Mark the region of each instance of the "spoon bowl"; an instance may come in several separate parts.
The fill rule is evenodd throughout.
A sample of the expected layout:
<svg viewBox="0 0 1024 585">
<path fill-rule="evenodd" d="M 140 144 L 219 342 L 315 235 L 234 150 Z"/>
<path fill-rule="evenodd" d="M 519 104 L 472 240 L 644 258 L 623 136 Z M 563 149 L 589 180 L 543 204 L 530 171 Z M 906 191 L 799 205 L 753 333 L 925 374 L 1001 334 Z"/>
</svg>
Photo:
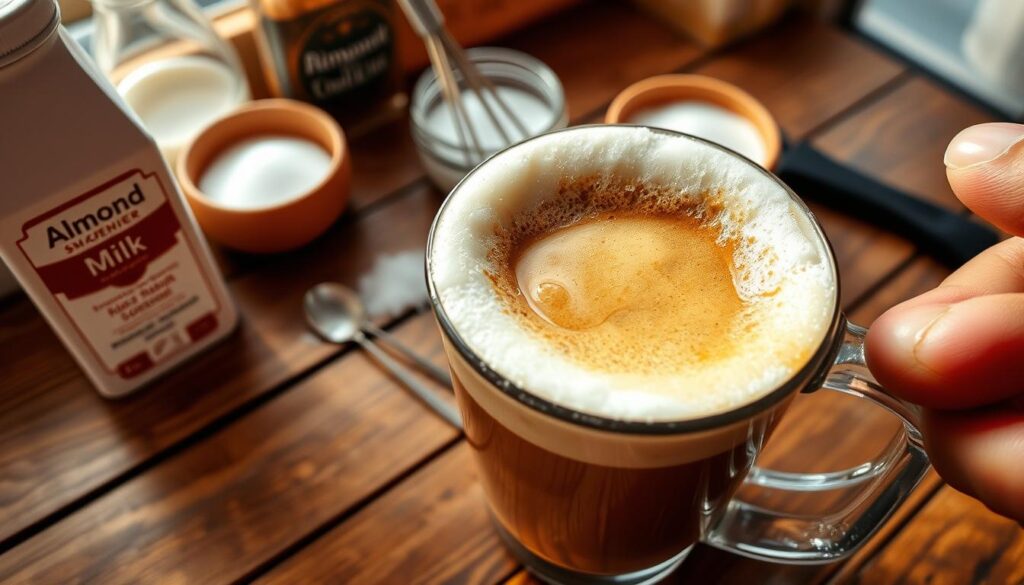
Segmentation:
<svg viewBox="0 0 1024 585">
<path fill-rule="evenodd" d="M 360 331 L 365 320 L 365 312 L 362 302 L 356 293 L 345 286 L 335 283 L 321 283 L 308 290 L 304 297 L 304 306 L 306 319 L 310 327 L 326 340 L 338 344 L 346 343 L 353 340 Z"/>
<path fill-rule="evenodd" d="M 458 410 L 441 398 L 411 375 L 410 371 L 371 341 L 363 331 L 372 331 L 377 338 L 385 340 L 412 359 L 437 379 L 451 388 L 451 381 L 447 373 L 402 345 L 395 339 L 367 321 L 366 313 L 360 298 L 354 291 L 340 284 L 327 282 L 316 285 L 306 292 L 303 302 L 306 319 L 310 327 L 327 341 L 338 344 L 353 342 L 359 345 L 424 402 L 430 408 L 459 431 L 463 428 Z"/>
</svg>

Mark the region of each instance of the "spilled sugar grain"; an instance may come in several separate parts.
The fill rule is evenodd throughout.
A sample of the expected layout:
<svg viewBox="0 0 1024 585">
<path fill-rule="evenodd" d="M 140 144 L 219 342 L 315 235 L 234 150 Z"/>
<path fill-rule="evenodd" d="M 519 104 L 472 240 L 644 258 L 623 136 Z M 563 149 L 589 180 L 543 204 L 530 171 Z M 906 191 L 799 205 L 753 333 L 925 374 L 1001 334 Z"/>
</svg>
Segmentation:
<svg viewBox="0 0 1024 585">
<path fill-rule="evenodd" d="M 412 308 L 421 306 L 426 303 L 428 296 L 424 273 L 424 249 L 416 249 L 379 257 L 369 272 L 360 277 L 358 291 L 370 318 L 395 317 Z"/>
</svg>

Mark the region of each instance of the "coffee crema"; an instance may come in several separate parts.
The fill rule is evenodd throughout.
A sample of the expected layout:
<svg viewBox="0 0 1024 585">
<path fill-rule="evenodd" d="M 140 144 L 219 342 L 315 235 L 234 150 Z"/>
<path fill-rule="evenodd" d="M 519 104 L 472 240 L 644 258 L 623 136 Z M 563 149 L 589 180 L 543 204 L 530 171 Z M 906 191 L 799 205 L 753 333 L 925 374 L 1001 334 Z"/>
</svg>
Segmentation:
<svg viewBox="0 0 1024 585">
<path fill-rule="evenodd" d="M 824 338 L 835 306 L 836 288 L 828 255 L 817 232 L 785 190 L 746 163 L 706 144 L 637 127 L 588 128 L 585 141 L 572 132 L 554 133 L 513 147 L 468 177 L 435 228 L 429 267 L 442 308 L 466 344 L 504 377 L 521 388 L 567 408 L 616 419 L 644 421 L 690 419 L 735 409 L 758 399 L 780 385 L 806 363 Z"/>
<path fill-rule="evenodd" d="M 524 324 L 558 348 L 562 354 L 587 368 L 611 373 L 630 372 L 645 374 L 685 374 L 689 369 L 734 353 L 743 328 L 744 305 L 732 282 L 732 243 L 720 244 L 718 230 L 689 215 L 644 215 L 626 211 L 603 213 L 528 239 L 513 248 L 512 257 L 499 260 L 495 282 L 509 308 L 520 315 Z"/>
</svg>

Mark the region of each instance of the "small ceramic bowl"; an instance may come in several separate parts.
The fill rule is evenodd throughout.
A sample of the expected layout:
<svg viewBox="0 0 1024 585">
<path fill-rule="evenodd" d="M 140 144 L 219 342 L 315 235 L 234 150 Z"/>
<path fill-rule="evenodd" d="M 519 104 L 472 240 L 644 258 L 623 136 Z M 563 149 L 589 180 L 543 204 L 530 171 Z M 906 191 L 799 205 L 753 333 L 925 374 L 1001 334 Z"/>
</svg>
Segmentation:
<svg viewBox="0 0 1024 585">
<path fill-rule="evenodd" d="M 610 105 L 605 116 L 605 123 L 629 123 L 631 116 L 642 110 L 675 102 L 690 101 L 703 102 L 726 109 L 750 121 L 757 130 L 764 147 L 764 159 L 756 162 L 773 171 L 778 162 L 782 146 L 781 133 L 775 120 L 766 107 L 745 91 L 732 84 L 706 76 L 674 74 L 651 77 L 633 84 L 620 92 Z"/>
<path fill-rule="evenodd" d="M 351 157 L 341 128 L 329 115 L 314 107 L 297 101 L 282 99 L 258 100 L 241 107 L 206 128 L 185 147 L 178 159 L 176 171 L 183 191 L 203 231 L 212 239 L 229 247 L 252 253 L 269 253 L 286 251 L 304 245 L 322 233 L 338 218 L 347 202 L 351 183 Z M 288 136 L 308 140 L 322 147 L 330 156 L 329 168 L 325 176 L 316 186 L 304 193 L 281 202 L 258 207 L 234 207 L 223 204 L 205 195 L 198 186 L 209 165 L 225 150 L 241 141 L 261 137 Z"/>
</svg>

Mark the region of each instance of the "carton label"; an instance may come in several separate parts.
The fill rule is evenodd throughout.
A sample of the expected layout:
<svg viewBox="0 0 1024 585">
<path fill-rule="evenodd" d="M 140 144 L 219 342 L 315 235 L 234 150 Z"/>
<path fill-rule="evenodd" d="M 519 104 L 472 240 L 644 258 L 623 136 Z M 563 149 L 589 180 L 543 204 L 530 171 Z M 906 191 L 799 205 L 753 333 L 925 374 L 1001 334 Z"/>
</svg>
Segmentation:
<svg viewBox="0 0 1024 585">
<path fill-rule="evenodd" d="M 24 223 L 18 246 L 96 358 L 112 374 L 128 380 L 172 358 L 217 328 L 218 301 L 196 253 L 186 238 L 178 218 L 157 175 L 136 169 L 120 176 Z"/>
</svg>

